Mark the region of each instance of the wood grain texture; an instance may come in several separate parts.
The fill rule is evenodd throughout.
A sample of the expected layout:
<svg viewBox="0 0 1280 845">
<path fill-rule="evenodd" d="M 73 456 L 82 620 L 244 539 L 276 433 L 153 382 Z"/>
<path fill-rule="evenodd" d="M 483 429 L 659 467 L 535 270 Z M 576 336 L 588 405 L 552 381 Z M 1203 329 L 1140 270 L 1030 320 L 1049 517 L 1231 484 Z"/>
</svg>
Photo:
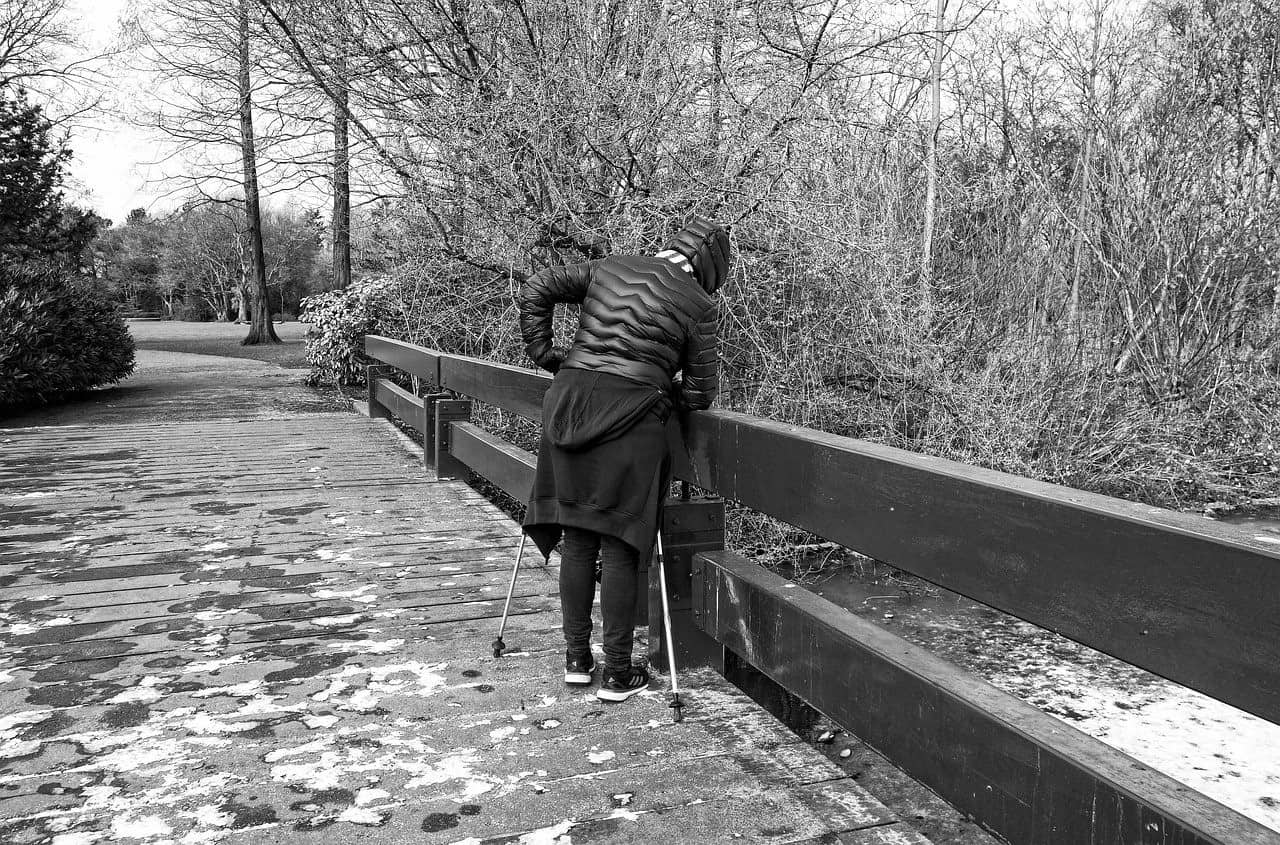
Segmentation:
<svg viewBox="0 0 1280 845">
<path fill-rule="evenodd" d="M 382 407 L 406 424 L 416 429 L 423 426 L 424 400 L 387 379 L 378 379 L 374 382 L 378 402 Z"/>
<path fill-rule="evenodd" d="M 440 378 L 442 387 L 533 420 L 540 421 L 542 417 L 542 399 L 552 380 L 551 376 L 535 370 L 490 362 L 465 356 L 445 355 L 440 358 Z"/>
<path fill-rule="evenodd" d="M 721 410 L 693 415 L 689 429 L 692 482 L 737 501 L 1270 720 L 1280 722 L 1280 615 L 1274 612 L 1275 596 L 1280 595 L 1280 549 L 1251 539 L 1243 530 L 1195 517 Z"/>
<path fill-rule="evenodd" d="M 532 487 L 536 462 L 536 456 L 469 423 L 453 423 L 451 453 L 458 460 L 517 500 L 527 501 Z"/>
<path fill-rule="evenodd" d="M 1276 845 L 1280 836 L 919 648 L 730 552 L 700 554 L 695 560 L 705 583 L 694 616 L 698 625 L 738 655 L 873 746 L 955 806 L 1015 845 L 1148 845 Z"/>
<path fill-rule="evenodd" d="M 375 335 L 366 335 L 364 342 L 365 355 L 388 365 L 392 366 L 423 379 L 429 386 L 439 386 L 439 363 L 440 353 L 409 343 Z"/>
</svg>

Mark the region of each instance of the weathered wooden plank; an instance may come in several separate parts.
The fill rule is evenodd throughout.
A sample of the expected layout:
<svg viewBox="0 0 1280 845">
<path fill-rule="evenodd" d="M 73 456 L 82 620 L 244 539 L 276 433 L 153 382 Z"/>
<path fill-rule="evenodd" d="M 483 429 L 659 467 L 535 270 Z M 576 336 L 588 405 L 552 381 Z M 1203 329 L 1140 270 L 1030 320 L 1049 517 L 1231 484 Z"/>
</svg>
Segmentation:
<svg viewBox="0 0 1280 845">
<path fill-rule="evenodd" d="M 348 490 L 396 488 L 405 490 L 436 482 L 427 479 L 399 478 L 373 476 L 373 477 L 336 480 L 314 479 L 281 479 L 271 483 L 234 484 L 228 481 L 200 487 L 200 479 L 191 479 L 192 486 L 184 489 L 173 489 L 172 485 L 142 480 L 131 484 L 125 489 L 118 488 L 110 494 L 111 498 L 120 498 L 124 493 L 132 496 L 153 493 L 165 495 L 205 496 L 221 492 L 244 493 L 254 492 L 265 493 L 285 493 L 301 490 Z M 100 491 L 95 495 L 91 484 L 87 482 L 58 493 L 63 499 L 81 501 L 102 501 L 105 497 Z M 40 492 L 43 488 L 34 485 L 7 492 L 19 495 L 32 492 Z M 5 494 L 0 494 L 0 498 L 6 498 Z"/>
<path fill-rule="evenodd" d="M 52 632 L 64 636 L 49 643 L 9 646 L 9 653 L 18 663 L 50 665 L 91 660 L 107 656 L 159 654 L 172 650 L 176 641 L 196 641 L 203 637 L 215 637 L 217 646 L 278 641 L 312 635 L 321 630 L 333 636 L 360 631 L 380 618 L 377 610 L 344 609 L 344 612 L 320 611 L 314 614 L 268 622 L 254 622 L 222 626 L 185 623 L 181 617 L 173 621 L 172 632 L 150 633 L 147 624 L 113 626 L 101 636 L 86 635 L 74 626 L 63 626 L 71 630 Z M 417 625 L 446 627 L 459 622 L 480 619 L 497 619 L 502 615 L 505 596 L 494 598 L 440 605 L 433 602 L 411 603 L 388 610 L 414 611 L 410 619 Z M 559 607 L 558 597 L 534 596 L 512 601 L 510 615 L 544 614 Z"/>
<path fill-rule="evenodd" d="M 972 676 L 937 657 L 734 554 L 723 552 L 699 555 L 695 560 L 705 581 L 696 623 L 734 652 L 877 749 L 951 803 L 1012 843 L 1067 843 L 1093 845 L 1158 842 L 1173 845 L 1276 845 L 1277 834 Z M 1119 839 L 1103 832 L 1118 830 L 1139 811 L 1162 831 L 1158 838 L 1145 831 L 1139 839 Z"/>
<path fill-rule="evenodd" d="M 452 430 L 451 454 L 475 472 L 511 496 L 521 501 L 527 500 L 532 486 L 536 462 L 536 456 L 470 423 L 453 423 Z"/>
<path fill-rule="evenodd" d="M 1272 721 L 1280 721 L 1280 614 L 1274 613 L 1274 597 L 1280 594 L 1280 548 L 1251 540 L 1247 533 L 1199 518 L 729 412 L 693 414 L 689 443 L 693 464 L 690 481 L 769 514 Z"/>
<path fill-rule="evenodd" d="M 83 553 L 87 556 L 128 556 L 172 552 L 198 553 L 220 551 L 215 548 L 203 548 L 215 539 L 224 549 L 229 545 L 261 546 L 271 543 L 273 550 L 280 552 L 313 544 L 342 543 L 367 543 L 386 535 L 395 545 L 421 538 L 426 546 L 444 536 L 509 528 L 509 519 L 477 509 L 470 513 L 444 516 L 440 522 L 411 526 L 375 523 L 376 527 L 357 523 L 337 525 L 318 520 L 306 529 L 299 529 L 296 522 L 272 524 L 271 517 L 259 517 L 264 526 L 261 530 L 219 522 L 206 522 L 186 529 L 170 526 L 141 541 L 127 532 L 128 525 L 94 531 L 87 526 L 76 532 L 51 533 L 46 540 L 34 535 L 11 539 L 0 538 L 0 565 L 11 563 L 15 557 L 37 559 L 44 556 Z"/>
<path fill-rule="evenodd" d="M 442 387 L 539 422 L 542 415 L 542 399 L 551 382 L 551 376 L 532 369 L 500 364 L 465 356 L 445 355 L 440 358 L 440 378 Z"/>
<path fill-rule="evenodd" d="M 378 400 L 380 404 L 403 422 L 417 429 L 421 429 L 424 413 L 424 404 L 423 400 L 388 379 L 379 379 L 377 384 Z"/>
<path fill-rule="evenodd" d="M 501 615 L 506 591 L 468 596 L 429 590 L 420 592 L 403 590 L 389 596 L 363 595 L 380 599 L 369 605 L 351 598 L 315 599 L 257 604 L 208 611 L 206 616 L 166 613 L 163 607 L 149 613 L 126 610 L 103 619 L 86 619 L 6 637 L 6 654 L 20 662 L 35 659 L 60 662 L 98 656 L 95 651 L 110 642 L 125 643 L 151 642 L 152 635 L 165 634 L 158 639 L 161 644 L 186 637 L 192 640 L 215 631 L 234 642 L 271 637 L 281 625 L 311 624 L 324 629 L 340 630 L 376 620 L 394 618 L 397 611 L 422 611 L 424 624 L 440 624 L 451 621 Z M 558 606 L 558 589 L 551 591 L 535 589 L 512 601 L 512 610 L 524 613 L 546 611 Z"/>
<path fill-rule="evenodd" d="M 376 335 L 366 335 L 364 343 L 365 354 L 376 360 L 417 376 L 433 387 L 439 385 L 439 353 L 416 345 Z"/>
<path fill-rule="evenodd" d="M 153 506 L 155 502 L 122 504 L 115 501 L 94 507 L 92 519 L 80 518 L 60 524 L 51 521 L 47 511 L 25 522 L 0 522 L 0 542 L 42 542 L 82 535 L 91 530 L 96 534 L 107 534 L 117 529 L 140 531 L 152 530 L 164 536 L 193 538 L 219 532 L 232 524 L 227 521 L 232 514 L 259 519 L 265 524 L 280 526 L 305 524 L 306 520 L 299 518 L 317 510 L 331 511 L 345 516 L 354 512 L 343 509 L 341 501 L 318 506 L 304 498 L 266 498 L 260 503 L 248 503 L 224 497 L 191 501 L 183 497 L 171 500 L 169 513 Z M 382 504 L 401 504 L 404 512 L 389 524 L 375 523 L 375 533 L 403 533 L 407 530 L 426 531 L 433 523 L 432 508 L 439 505 L 433 498 L 405 496 L 401 503 L 387 501 Z M 460 498 L 450 509 L 456 516 L 454 523 L 465 522 L 473 514 L 477 524 L 498 519 L 478 501 Z M 185 517 L 192 520 L 190 528 L 179 524 Z M 140 515 L 135 519 L 129 517 L 135 512 Z"/>
<path fill-rule="evenodd" d="M 5 601 L 20 601 L 30 597 L 51 595 L 60 596 L 120 589 L 185 584 L 193 587 L 225 580 L 304 585 L 339 566 L 366 568 L 371 571 L 442 567 L 457 567 L 457 571 L 467 571 L 493 562 L 506 560 L 514 545 L 510 537 L 488 545 L 471 545 L 427 551 L 406 547 L 399 551 L 362 549 L 334 550 L 322 556 L 310 555 L 284 560 L 272 560 L 271 555 L 206 561 L 164 557 L 129 563 L 114 563 L 109 559 L 94 567 L 65 566 L 7 570 L 0 578 L 0 597 Z M 451 572 L 449 568 L 441 568 L 440 574 Z"/>
<path fill-rule="evenodd" d="M 243 569 L 256 562 L 279 568 L 289 563 L 289 558 L 352 560 L 361 552 L 362 564 L 374 565 L 367 546 L 335 543 L 291 552 L 247 548 L 238 550 L 233 548 L 197 556 L 183 554 L 144 556 L 122 561 L 119 555 L 85 560 L 70 558 L 39 560 L 33 562 L 17 559 L 22 565 L 6 565 L 0 578 L 0 588 L 28 586 L 46 590 L 53 584 L 105 580 L 180 571 L 193 580 L 218 571 Z M 485 551 L 502 548 L 510 541 L 509 528 L 478 538 L 462 537 L 429 549 L 411 542 L 398 544 L 407 548 L 408 554 L 424 561 L 441 558 L 443 553 L 464 552 L 476 556 Z M 395 558 L 390 552 L 377 552 L 388 565 Z"/>
<path fill-rule="evenodd" d="M 288 679 L 268 674 L 300 663 L 314 666 L 309 675 L 355 660 L 370 668 L 385 662 L 394 664 L 409 660 L 447 661 L 459 665 L 491 659 L 490 644 L 496 625 L 491 617 L 452 621 L 442 626 L 423 627 L 413 611 L 393 619 L 332 631 L 317 627 L 281 631 L 274 639 L 242 643 L 173 641 L 165 651 L 109 655 L 63 664 L 51 672 L 52 663 L 40 662 L 24 666 L 7 665 L 5 672 L 15 679 L 0 686 L 0 712 L 13 713 L 24 709 L 22 705 L 73 707 L 101 702 L 153 675 L 179 685 L 196 680 L 211 685 L 259 678 L 269 684 Z M 507 624 L 521 661 L 546 657 L 564 660 L 560 628 L 546 613 L 512 615 Z M 495 689 L 494 698 L 507 698 L 512 707 L 530 698 L 530 689 Z M 553 661 L 546 677 L 560 682 Z M 202 675 L 214 675 L 218 680 L 206 681 Z M 254 669 L 253 662 L 272 664 Z M 691 709 L 689 719 L 697 719 L 697 711 Z M 484 712 L 484 706 L 470 708 L 475 712 Z"/>
<path fill-rule="evenodd" d="M 305 603 L 322 596 L 344 597 L 356 608 L 384 607 L 383 601 L 390 597 L 435 595 L 461 601 L 505 595 L 511 566 L 497 564 L 471 565 L 445 573 L 429 569 L 415 573 L 375 572 L 349 578 L 343 572 L 332 572 L 300 584 L 226 580 L 201 583 L 197 594 L 189 583 L 181 586 L 166 585 L 150 589 L 129 588 L 91 593 L 77 593 L 0 603 L 0 607 L 22 613 L 25 625 L 49 625 L 74 620 L 75 624 L 156 619 L 180 613 L 203 614 L 216 621 L 224 611 L 267 612 L 286 605 Z M 551 573 L 519 579 L 515 596 L 552 595 L 556 589 Z"/>
</svg>

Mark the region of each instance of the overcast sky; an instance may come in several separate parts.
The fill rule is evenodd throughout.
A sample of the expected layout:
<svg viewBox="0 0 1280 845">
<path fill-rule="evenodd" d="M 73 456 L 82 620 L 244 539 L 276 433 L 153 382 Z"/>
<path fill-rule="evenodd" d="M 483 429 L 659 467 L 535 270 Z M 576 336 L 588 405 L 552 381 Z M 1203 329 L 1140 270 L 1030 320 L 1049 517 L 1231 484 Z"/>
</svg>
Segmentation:
<svg viewBox="0 0 1280 845">
<path fill-rule="evenodd" d="M 121 121 L 105 116 L 97 116 L 72 129 L 71 144 L 75 156 L 69 167 L 68 199 L 87 206 L 116 222 L 123 221 L 129 210 L 137 206 L 160 211 L 174 204 L 161 198 L 163 187 L 147 184 L 154 174 L 148 163 L 157 160 L 163 154 L 163 147 L 153 138 Z M 78 32 L 87 52 L 100 52 L 114 37 L 118 17 L 126 8 L 128 0 L 68 0 L 68 11 L 76 18 L 71 27 Z M 123 100 L 136 95 L 134 81 L 117 73 L 110 81 L 109 96 Z"/>
</svg>

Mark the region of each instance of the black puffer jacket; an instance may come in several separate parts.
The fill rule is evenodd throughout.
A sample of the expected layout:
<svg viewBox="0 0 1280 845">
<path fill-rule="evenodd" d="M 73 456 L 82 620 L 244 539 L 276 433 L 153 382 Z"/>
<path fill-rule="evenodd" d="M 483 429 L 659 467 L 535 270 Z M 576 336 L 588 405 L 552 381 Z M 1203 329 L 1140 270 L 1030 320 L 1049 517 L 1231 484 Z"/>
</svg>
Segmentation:
<svg viewBox="0 0 1280 845">
<path fill-rule="evenodd" d="M 709 407 L 718 387 L 716 336 L 718 312 L 713 295 L 728 273 L 729 244 L 725 230 L 698 218 L 664 246 L 686 255 L 694 269 L 692 275 L 667 260 L 648 256 L 622 256 L 546 269 L 531 277 L 519 290 L 520 327 L 528 354 L 538 365 L 555 373 L 561 366 L 610 373 L 670 392 L 676 371 L 683 371 L 682 387 L 672 399 L 677 405 L 693 410 Z M 579 327 L 568 353 L 552 348 L 552 319 L 555 303 L 581 303 Z"/>
</svg>

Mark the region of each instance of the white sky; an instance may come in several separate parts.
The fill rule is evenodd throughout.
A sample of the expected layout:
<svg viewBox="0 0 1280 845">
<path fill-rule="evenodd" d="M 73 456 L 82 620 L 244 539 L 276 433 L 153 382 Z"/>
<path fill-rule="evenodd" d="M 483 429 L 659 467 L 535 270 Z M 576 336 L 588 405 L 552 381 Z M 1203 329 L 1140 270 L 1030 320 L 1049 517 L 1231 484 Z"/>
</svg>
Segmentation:
<svg viewBox="0 0 1280 845">
<path fill-rule="evenodd" d="M 74 157 L 69 168 L 68 199 L 91 208 L 116 222 L 122 222 L 131 208 L 143 207 L 151 211 L 162 211 L 177 204 L 161 197 L 165 190 L 162 186 L 147 184 L 157 173 L 148 165 L 163 154 L 164 148 L 158 140 L 143 131 L 111 117 L 97 116 L 72 130 L 71 141 Z M 128 4 L 128 0 L 68 0 L 68 11 L 79 20 L 73 24 L 88 52 L 97 52 L 110 42 L 116 32 L 116 22 Z M 125 76 L 109 77 L 111 97 L 123 100 L 136 95 L 136 83 Z"/>
</svg>

